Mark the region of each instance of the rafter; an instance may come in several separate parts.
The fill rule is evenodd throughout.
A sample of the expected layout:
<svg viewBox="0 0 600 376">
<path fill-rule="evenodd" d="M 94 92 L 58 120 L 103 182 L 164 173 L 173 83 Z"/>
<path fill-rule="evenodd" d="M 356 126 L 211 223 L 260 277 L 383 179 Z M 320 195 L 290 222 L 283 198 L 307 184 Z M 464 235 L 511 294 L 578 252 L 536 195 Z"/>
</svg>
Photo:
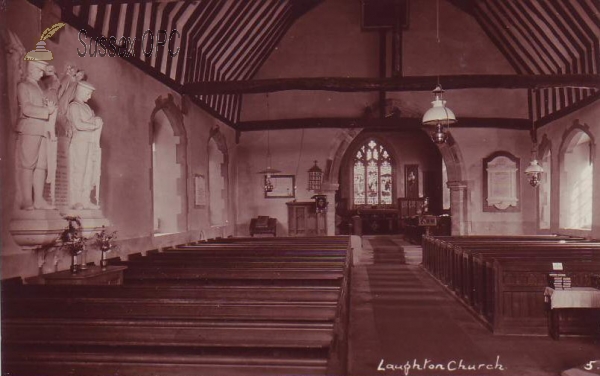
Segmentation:
<svg viewBox="0 0 600 376">
<path fill-rule="evenodd" d="M 575 74 L 573 75 L 464 75 L 440 76 L 438 81 L 437 76 L 421 76 L 386 78 L 357 78 L 335 77 L 305 78 L 272 79 L 237 81 L 220 81 L 198 82 L 184 85 L 184 93 L 191 95 L 263 93 L 294 90 L 313 90 L 345 92 L 394 91 L 430 91 L 436 86 L 437 82 L 442 82 L 445 89 L 485 88 L 524 89 L 537 89 L 559 87 L 600 88 L 600 75 Z"/>
<path fill-rule="evenodd" d="M 118 4 L 116 5 L 125 4 L 130 4 L 141 3 L 139 4 L 148 3 L 168 3 L 181 2 L 184 0 L 58 0 L 59 3 L 66 6 L 94 5 L 99 5 Z"/>
</svg>

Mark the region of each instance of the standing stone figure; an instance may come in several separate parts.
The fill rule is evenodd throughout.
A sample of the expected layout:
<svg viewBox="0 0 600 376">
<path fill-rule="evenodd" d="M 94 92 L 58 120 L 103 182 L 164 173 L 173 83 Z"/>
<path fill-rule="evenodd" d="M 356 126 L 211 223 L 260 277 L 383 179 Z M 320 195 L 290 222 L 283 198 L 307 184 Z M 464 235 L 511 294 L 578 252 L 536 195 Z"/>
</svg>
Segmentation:
<svg viewBox="0 0 600 376">
<path fill-rule="evenodd" d="M 103 122 L 101 118 L 96 116 L 94 112 L 86 102 L 91 98 L 94 87 L 86 81 L 79 81 L 75 93 L 75 99 L 68 105 L 67 118 L 71 128 L 72 136 L 69 148 L 69 176 L 70 185 L 69 194 L 71 207 L 76 210 L 87 209 L 99 209 L 99 187 L 101 160 L 100 138 Z M 95 204 L 91 200 L 91 193 L 95 186 Z"/>
<path fill-rule="evenodd" d="M 55 139 L 54 126 L 57 108 L 56 103 L 45 98 L 44 94 L 38 83 L 44 74 L 47 64 L 43 61 L 29 61 L 27 68 L 27 78 L 19 83 L 17 87 L 17 93 L 19 108 L 19 117 L 16 130 L 18 134 L 16 146 L 16 158 L 18 182 L 21 199 L 20 207 L 24 210 L 43 209 L 55 209 L 43 197 L 44 187 L 46 180 L 48 165 L 48 142 Z"/>
</svg>

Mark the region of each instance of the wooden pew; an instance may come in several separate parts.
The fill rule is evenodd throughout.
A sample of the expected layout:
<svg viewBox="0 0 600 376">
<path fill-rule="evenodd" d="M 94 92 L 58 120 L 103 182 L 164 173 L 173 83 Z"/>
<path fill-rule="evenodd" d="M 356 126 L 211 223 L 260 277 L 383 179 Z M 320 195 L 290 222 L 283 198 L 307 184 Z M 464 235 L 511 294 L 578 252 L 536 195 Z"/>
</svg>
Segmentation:
<svg viewBox="0 0 600 376">
<path fill-rule="evenodd" d="M 282 252 L 281 247 L 258 246 L 244 251 L 244 247 L 231 247 L 223 253 L 213 248 L 206 253 L 198 249 L 171 250 L 132 258 L 127 263 L 137 280 L 158 284 L 145 286 L 24 286 L 21 291 L 3 291 L 3 298 L 8 297 L 10 310 L 3 323 L 4 365 L 13 375 L 37 374 L 41 368 L 48 375 L 97 375 L 100 369 L 104 374 L 157 375 L 187 375 L 192 374 L 217 375 L 345 374 L 347 324 L 351 254 L 347 239 L 336 247 L 291 246 Z"/>
<path fill-rule="evenodd" d="M 494 264 L 494 277 L 496 296 L 495 300 L 493 325 L 495 333 L 506 334 L 526 334 L 543 335 L 547 334 L 547 320 L 544 302 L 543 292 L 547 282 L 547 276 L 552 270 L 551 263 L 534 261 L 496 260 Z M 563 263 L 565 273 L 571 276 L 574 286 L 590 286 L 590 276 L 600 269 L 600 262 L 567 261 Z M 579 334 L 591 334 L 587 328 L 588 333 L 583 332 Z"/>
<path fill-rule="evenodd" d="M 423 236 L 423 263 L 428 270 L 433 270 L 436 265 L 447 263 L 445 259 L 439 260 L 443 255 L 447 255 L 450 247 L 454 245 L 479 243 L 520 242 L 545 241 L 582 241 L 585 239 L 578 237 L 551 235 L 525 235 L 507 236 L 490 235 L 486 236 Z"/>
<path fill-rule="evenodd" d="M 249 301 L 321 301 L 336 302 L 339 297 L 341 286 L 247 286 L 243 285 L 233 286 L 134 286 L 130 285 L 116 286 L 46 285 L 24 285 L 17 287 L 3 286 L 2 297 L 7 300 L 24 298 L 31 299 L 58 298 L 86 298 L 90 297 L 99 298 L 131 299 L 135 298 L 140 299 L 148 298 L 157 299 L 194 299 L 236 301 L 244 300 Z M 5 309 L 10 312 L 11 308 L 9 304 Z"/>
<path fill-rule="evenodd" d="M 566 271 L 573 277 L 575 286 L 589 286 L 589 278 L 593 270 L 600 270 L 600 243 L 570 238 L 555 239 L 543 237 L 503 238 L 479 238 L 437 239 L 426 236 L 424 243 L 428 249 L 428 259 L 424 266 L 438 279 L 448 285 L 474 314 L 480 318 L 494 333 L 511 334 L 538 334 L 545 333 L 545 319 L 543 307 L 543 289 L 547 283 L 547 274 L 552 271 L 551 266 L 552 262 L 561 262 L 570 267 Z"/>
<path fill-rule="evenodd" d="M 328 375 L 328 363 L 326 351 L 317 351 L 276 349 L 271 351 L 248 349 L 236 349 L 234 354 L 222 354 L 222 351 L 213 352 L 209 351 L 185 351 L 181 349 L 165 350 L 151 352 L 147 349 L 135 349 L 118 352 L 113 348 L 96 348 L 94 352 L 88 351 L 80 351 L 67 347 L 60 347 L 32 352 L 28 348 L 13 347 L 2 352 L 9 361 L 3 361 L 3 368 L 13 376 L 23 376 L 40 375 L 40 369 L 45 376 L 62 376 L 66 375 L 89 376 L 107 375 L 114 376 L 124 375 L 131 376 L 182 376 L 199 375 L 222 376 L 270 376 L 293 375 Z"/>
</svg>

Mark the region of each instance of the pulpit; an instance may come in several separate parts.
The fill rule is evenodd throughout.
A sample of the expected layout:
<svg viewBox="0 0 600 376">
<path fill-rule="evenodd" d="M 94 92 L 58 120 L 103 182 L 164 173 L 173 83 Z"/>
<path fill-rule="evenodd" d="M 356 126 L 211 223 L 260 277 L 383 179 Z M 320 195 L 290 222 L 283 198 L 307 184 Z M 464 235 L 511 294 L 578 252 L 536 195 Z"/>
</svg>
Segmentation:
<svg viewBox="0 0 600 376">
<path fill-rule="evenodd" d="M 288 210 L 288 236 L 327 236 L 326 212 L 317 212 L 316 204 L 315 201 L 309 201 L 303 202 L 294 201 L 286 203 Z"/>
</svg>

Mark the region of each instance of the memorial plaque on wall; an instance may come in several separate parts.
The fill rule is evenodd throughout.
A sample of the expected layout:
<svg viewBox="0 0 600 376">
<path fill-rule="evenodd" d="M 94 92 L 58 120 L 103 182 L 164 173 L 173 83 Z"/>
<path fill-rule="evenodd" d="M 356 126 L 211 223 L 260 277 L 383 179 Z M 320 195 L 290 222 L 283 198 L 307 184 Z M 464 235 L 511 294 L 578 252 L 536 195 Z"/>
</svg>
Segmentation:
<svg viewBox="0 0 600 376">
<path fill-rule="evenodd" d="M 513 212 L 520 211 L 520 159 L 508 152 L 498 151 L 483 159 L 483 212 Z"/>
<path fill-rule="evenodd" d="M 58 140 L 57 161 L 57 165 L 55 185 L 55 206 L 58 208 L 64 208 L 68 206 L 69 202 L 69 179 L 68 170 L 69 172 L 68 163 L 69 165 L 68 152 L 70 139 L 67 137 L 59 137 Z"/>
</svg>

